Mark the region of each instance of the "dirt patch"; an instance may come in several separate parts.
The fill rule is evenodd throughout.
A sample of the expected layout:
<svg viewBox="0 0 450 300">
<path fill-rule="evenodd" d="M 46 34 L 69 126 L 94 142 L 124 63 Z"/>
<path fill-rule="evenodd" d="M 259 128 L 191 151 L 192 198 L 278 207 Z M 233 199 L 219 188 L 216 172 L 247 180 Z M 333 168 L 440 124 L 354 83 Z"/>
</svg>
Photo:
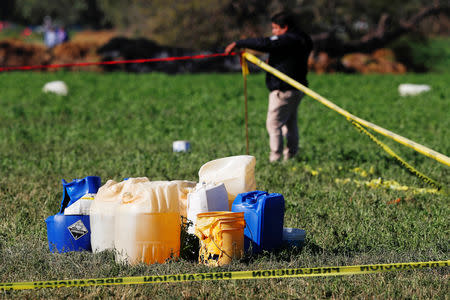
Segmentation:
<svg viewBox="0 0 450 300">
<path fill-rule="evenodd" d="M 52 64 L 62 64 L 98 62 L 112 60 L 178 56 L 198 54 L 188 49 L 161 46 L 150 40 L 144 39 L 131 39 L 123 37 L 117 37 L 117 33 L 112 31 L 83 31 L 74 35 L 70 41 L 58 45 L 51 49 L 39 44 L 29 44 L 17 39 L 12 39 L 0 41 L 0 67 L 32 66 Z M 380 49 L 370 54 L 358 53 L 348 54 L 339 59 L 330 57 L 325 52 L 313 53 L 308 60 L 310 70 L 317 73 L 348 72 L 359 73 L 388 73 L 401 74 L 406 72 L 406 66 L 396 61 L 394 53 L 388 49 Z M 240 69 L 238 59 L 226 58 L 197 61 L 181 61 L 174 63 L 132 64 L 123 66 L 117 65 L 107 67 L 95 66 L 78 66 L 64 67 L 69 70 L 78 70 L 105 71 L 124 70 L 132 72 L 150 72 L 155 71 L 173 73 L 206 72 L 210 71 L 219 72 L 235 71 Z M 57 69 L 50 67 L 49 71 Z"/>
</svg>

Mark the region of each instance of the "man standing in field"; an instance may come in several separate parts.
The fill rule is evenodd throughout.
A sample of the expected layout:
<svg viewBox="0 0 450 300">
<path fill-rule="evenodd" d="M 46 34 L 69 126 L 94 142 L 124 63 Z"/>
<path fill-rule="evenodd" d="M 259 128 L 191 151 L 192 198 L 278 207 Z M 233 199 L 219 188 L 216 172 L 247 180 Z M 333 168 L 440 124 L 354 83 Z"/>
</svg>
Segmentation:
<svg viewBox="0 0 450 300">
<path fill-rule="evenodd" d="M 228 45 L 224 52 L 228 54 L 236 48 L 248 48 L 263 52 L 269 52 L 269 57 L 268 64 L 297 81 L 307 86 L 308 84 L 306 76 L 308 71 L 307 61 L 312 49 L 312 41 L 309 35 L 298 29 L 295 21 L 292 15 L 286 12 L 280 12 L 271 18 L 273 36 L 269 37 L 253 38 L 239 40 Z M 271 162 L 278 161 L 284 156 L 285 161 L 295 156 L 298 152 L 299 137 L 297 121 L 297 114 L 298 106 L 304 94 L 271 74 L 267 72 L 266 77 L 266 86 L 270 90 L 268 110 L 266 125 L 269 136 L 270 144 L 270 156 L 269 158 Z M 286 147 L 283 151 L 283 135 L 285 135 L 287 140 Z"/>
</svg>

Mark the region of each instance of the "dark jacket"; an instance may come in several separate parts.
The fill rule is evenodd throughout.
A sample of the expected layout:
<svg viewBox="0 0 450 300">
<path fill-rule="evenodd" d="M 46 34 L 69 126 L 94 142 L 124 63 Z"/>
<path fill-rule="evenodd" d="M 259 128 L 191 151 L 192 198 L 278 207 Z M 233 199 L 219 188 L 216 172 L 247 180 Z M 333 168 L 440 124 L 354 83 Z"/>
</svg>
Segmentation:
<svg viewBox="0 0 450 300">
<path fill-rule="evenodd" d="M 312 39 L 305 33 L 301 32 L 297 33 L 292 32 L 288 32 L 282 35 L 262 38 L 251 38 L 237 41 L 236 46 L 240 48 L 248 48 L 259 51 L 269 53 L 269 59 L 268 64 L 297 81 L 307 86 L 308 82 L 306 77 L 308 70 L 308 58 L 312 49 Z M 266 86 L 270 91 L 277 90 L 290 90 L 295 88 L 269 73 L 266 73 Z"/>
</svg>

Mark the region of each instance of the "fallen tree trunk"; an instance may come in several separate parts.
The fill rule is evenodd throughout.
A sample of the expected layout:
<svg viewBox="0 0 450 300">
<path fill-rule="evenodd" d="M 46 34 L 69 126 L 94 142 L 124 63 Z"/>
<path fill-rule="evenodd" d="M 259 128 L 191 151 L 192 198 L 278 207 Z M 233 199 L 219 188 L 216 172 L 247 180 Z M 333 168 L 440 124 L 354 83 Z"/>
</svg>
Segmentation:
<svg viewBox="0 0 450 300">
<path fill-rule="evenodd" d="M 450 6 L 437 5 L 424 8 L 408 20 L 399 20 L 395 26 L 386 26 L 389 19 L 388 14 L 383 14 L 380 19 L 376 28 L 358 40 L 345 41 L 338 38 L 336 34 L 336 30 L 329 32 L 313 35 L 312 38 L 314 42 L 314 53 L 326 52 L 331 57 L 340 57 L 348 53 L 353 53 L 357 52 L 364 53 L 370 53 L 376 50 L 387 46 L 387 45 L 403 35 L 414 30 L 424 19 L 430 16 L 437 15 L 442 13 L 448 16 L 450 15 Z"/>
</svg>

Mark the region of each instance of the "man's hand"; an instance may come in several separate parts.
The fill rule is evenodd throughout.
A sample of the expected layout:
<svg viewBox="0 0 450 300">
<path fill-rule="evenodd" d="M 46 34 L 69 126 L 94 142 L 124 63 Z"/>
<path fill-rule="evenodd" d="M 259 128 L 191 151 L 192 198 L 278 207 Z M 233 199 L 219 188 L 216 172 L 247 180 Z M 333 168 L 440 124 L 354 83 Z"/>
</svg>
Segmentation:
<svg viewBox="0 0 450 300">
<path fill-rule="evenodd" d="M 236 42 L 232 42 L 232 43 L 228 45 L 225 49 L 225 54 L 229 54 L 236 46 Z"/>
</svg>

